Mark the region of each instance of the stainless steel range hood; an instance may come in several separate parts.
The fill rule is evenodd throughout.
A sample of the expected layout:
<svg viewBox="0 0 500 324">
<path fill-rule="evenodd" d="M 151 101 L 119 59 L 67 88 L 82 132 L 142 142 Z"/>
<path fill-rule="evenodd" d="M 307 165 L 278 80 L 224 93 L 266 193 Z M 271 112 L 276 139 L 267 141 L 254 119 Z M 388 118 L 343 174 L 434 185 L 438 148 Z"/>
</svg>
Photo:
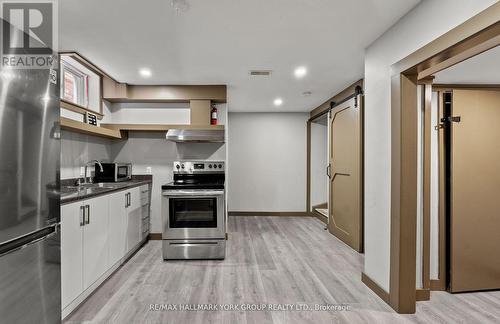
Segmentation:
<svg viewBox="0 0 500 324">
<path fill-rule="evenodd" d="M 224 143 L 225 140 L 224 135 L 224 130 L 211 130 L 203 129 L 205 130 L 197 129 L 169 129 L 166 134 L 166 139 L 170 141 L 181 143 L 187 142 L 210 143 Z"/>
</svg>

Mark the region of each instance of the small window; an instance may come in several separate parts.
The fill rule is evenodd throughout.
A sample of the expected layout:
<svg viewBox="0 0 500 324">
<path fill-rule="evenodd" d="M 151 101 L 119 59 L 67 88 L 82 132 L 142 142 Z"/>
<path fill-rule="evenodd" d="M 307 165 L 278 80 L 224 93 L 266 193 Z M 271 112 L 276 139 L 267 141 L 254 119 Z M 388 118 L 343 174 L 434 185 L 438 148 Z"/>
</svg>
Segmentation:
<svg viewBox="0 0 500 324">
<path fill-rule="evenodd" d="M 80 71 L 66 62 L 62 60 L 61 63 L 61 73 L 63 81 L 61 84 L 61 98 L 66 101 L 88 108 L 88 76 L 84 73 Z"/>
</svg>

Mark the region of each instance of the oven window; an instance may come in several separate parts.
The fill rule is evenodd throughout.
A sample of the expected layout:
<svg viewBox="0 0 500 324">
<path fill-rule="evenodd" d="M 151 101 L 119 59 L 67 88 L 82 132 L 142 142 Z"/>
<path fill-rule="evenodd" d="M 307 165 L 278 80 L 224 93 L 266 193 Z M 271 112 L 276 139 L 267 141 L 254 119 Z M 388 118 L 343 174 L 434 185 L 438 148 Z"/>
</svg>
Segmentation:
<svg viewBox="0 0 500 324">
<path fill-rule="evenodd" d="M 217 228 L 217 198 L 169 198 L 169 213 L 170 228 Z"/>
</svg>

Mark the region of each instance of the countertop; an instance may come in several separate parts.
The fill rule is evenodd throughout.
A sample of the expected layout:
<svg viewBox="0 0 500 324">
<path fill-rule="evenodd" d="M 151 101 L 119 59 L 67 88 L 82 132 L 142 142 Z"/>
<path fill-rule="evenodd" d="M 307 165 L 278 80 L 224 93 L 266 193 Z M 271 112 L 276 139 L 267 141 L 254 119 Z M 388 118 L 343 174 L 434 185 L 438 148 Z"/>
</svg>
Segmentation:
<svg viewBox="0 0 500 324">
<path fill-rule="evenodd" d="M 101 196 L 120 191 L 147 184 L 152 184 L 152 176 L 146 176 L 133 176 L 132 180 L 112 183 L 95 183 L 95 184 L 78 187 L 69 184 L 74 184 L 74 179 L 61 181 L 61 205 L 72 203 L 77 201 Z"/>
</svg>

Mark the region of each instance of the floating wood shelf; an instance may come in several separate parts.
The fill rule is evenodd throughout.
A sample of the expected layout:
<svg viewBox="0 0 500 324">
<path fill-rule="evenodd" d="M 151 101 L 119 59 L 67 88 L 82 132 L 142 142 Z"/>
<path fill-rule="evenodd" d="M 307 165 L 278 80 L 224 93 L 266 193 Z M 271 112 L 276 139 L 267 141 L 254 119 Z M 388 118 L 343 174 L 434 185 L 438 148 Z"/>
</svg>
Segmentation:
<svg viewBox="0 0 500 324">
<path fill-rule="evenodd" d="M 121 130 L 95 126 L 94 126 L 78 121 L 63 117 L 60 117 L 60 121 L 61 129 L 63 129 L 80 133 L 102 137 L 114 139 L 122 139 L 126 138 L 126 134 L 122 134 Z"/>
<path fill-rule="evenodd" d="M 78 121 L 60 116 L 60 124 L 62 129 L 85 134 L 101 137 L 115 139 L 127 139 L 127 131 L 149 131 L 153 132 L 158 131 L 165 132 L 171 129 L 188 129 L 211 130 L 224 130 L 224 125 L 191 125 L 143 124 L 102 124 L 99 126 L 94 126 Z"/>
<path fill-rule="evenodd" d="M 170 129 L 188 129 L 211 130 L 224 130 L 224 125 L 186 125 L 164 124 L 101 124 L 101 128 L 102 127 L 119 131 L 166 131 Z"/>
</svg>

